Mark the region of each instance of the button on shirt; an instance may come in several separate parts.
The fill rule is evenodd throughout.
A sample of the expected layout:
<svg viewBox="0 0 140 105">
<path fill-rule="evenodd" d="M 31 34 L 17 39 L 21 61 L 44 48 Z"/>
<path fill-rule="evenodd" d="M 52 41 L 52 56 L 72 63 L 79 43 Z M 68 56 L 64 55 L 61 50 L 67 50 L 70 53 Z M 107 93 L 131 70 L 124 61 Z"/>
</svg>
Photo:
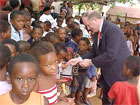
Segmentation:
<svg viewBox="0 0 140 105">
<path fill-rule="evenodd" d="M 18 41 L 23 40 L 23 31 L 21 29 L 18 33 L 12 25 L 11 26 L 11 39 L 16 40 L 14 41 Z"/>
</svg>

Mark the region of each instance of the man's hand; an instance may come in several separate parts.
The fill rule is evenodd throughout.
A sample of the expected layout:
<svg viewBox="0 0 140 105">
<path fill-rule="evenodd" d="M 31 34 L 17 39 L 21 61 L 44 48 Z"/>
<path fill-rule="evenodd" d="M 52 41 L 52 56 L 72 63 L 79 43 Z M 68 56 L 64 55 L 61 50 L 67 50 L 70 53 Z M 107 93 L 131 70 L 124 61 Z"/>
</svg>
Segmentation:
<svg viewBox="0 0 140 105">
<path fill-rule="evenodd" d="M 86 59 L 82 60 L 79 64 L 83 67 L 87 67 L 92 65 L 92 63 L 91 59 Z"/>
<path fill-rule="evenodd" d="M 70 65 L 74 66 L 75 65 L 81 61 L 80 57 L 77 58 L 76 58 L 69 60 L 66 64 L 66 65 Z"/>
</svg>

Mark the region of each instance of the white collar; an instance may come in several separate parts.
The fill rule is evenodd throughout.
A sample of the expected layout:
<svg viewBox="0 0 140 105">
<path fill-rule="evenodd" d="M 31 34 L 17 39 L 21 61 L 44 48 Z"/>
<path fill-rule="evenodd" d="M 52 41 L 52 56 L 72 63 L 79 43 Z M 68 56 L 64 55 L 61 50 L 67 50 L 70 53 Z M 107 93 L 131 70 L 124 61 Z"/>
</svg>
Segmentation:
<svg viewBox="0 0 140 105">
<path fill-rule="evenodd" d="M 72 38 L 71 41 L 75 43 L 76 44 L 77 44 Z"/>
<path fill-rule="evenodd" d="M 103 23 L 103 19 L 102 17 L 101 22 L 99 29 L 99 33 L 100 32 L 102 31 Z"/>
</svg>

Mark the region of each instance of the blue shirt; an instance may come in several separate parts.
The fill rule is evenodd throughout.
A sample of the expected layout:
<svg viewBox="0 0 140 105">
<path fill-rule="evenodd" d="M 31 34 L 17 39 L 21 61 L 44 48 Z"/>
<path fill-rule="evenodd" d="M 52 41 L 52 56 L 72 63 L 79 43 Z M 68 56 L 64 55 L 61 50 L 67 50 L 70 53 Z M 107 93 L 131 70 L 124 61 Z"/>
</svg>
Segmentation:
<svg viewBox="0 0 140 105">
<path fill-rule="evenodd" d="M 23 40 L 23 31 L 21 30 L 20 29 L 18 33 L 12 25 L 11 26 L 11 39 L 14 39 L 12 40 L 18 41 Z"/>
<path fill-rule="evenodd" d="M 86 76 L 90 79 L 94 78 L 92 77 L 97 77 L 97 68 L 94 66 L 89 66 L 87 70 L 86 71 Z"/>
</svg>

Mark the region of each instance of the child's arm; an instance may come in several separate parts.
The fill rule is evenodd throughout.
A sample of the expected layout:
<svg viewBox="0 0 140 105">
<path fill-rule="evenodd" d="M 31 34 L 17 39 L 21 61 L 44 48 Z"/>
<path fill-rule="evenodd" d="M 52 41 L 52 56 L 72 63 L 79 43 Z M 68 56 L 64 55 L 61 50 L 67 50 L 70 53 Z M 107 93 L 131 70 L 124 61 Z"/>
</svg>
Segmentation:
<svg viewBox="0 0 140 105">
<path fill-rule="evenodd" d="M 49 105 L 48 99 L 44 97 L 44 105 Z"/>
</svg>

